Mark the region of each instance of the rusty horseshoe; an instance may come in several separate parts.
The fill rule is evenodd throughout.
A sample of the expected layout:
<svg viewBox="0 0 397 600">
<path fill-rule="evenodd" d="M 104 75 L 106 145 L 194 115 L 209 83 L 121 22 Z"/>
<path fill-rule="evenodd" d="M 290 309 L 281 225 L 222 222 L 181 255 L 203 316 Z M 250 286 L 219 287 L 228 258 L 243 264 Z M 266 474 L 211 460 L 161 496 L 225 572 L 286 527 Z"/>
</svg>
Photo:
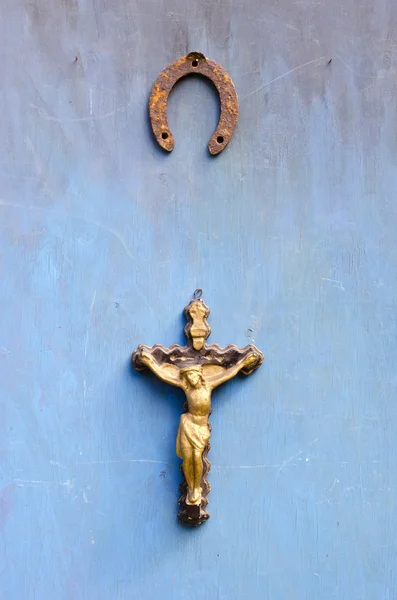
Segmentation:
<svg viewBox="0 0 397 600">
<path fill-rule="evenodd" d="M 217 62 L 209 59 L 199 52 L 191 52 L 186 56 L 178 59 L 169 64 L 161 73 L 154 84 L 149 98 L 149 113 L 152 130 L 159 145 L 168 152 L 172 151 L 175 145 L 174 138 L 170 130 L 167 117 L 168 96 L 176 82 L 183 77 L 192 74 L 199 74 L 208 78 L 213 82 L 219 94 L 220 100 L 220 116 L 218 125 L 209 142 L 208 146 L 209 152 L 213 155 L 219 154 L 229 142 L 232 136 L 238 120 L 238 97 L 232 79 L 224 68 Z"/>
</svg>

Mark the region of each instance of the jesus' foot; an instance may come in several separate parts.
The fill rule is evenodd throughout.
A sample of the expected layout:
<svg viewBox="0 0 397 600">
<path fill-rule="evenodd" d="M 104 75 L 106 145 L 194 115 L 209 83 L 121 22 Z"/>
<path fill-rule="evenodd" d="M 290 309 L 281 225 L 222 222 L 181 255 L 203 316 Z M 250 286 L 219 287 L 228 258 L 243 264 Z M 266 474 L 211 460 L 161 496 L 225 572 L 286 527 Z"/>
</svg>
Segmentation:
<svg viewBox="0 0 397 600">
<path fill-rule="evenodd" d="M 198 505 L 201 503 L 201 499 L 202 489 L 200 488 L 195 488 L 191 491 L 189 491 L 186 499 L 186 503 L 192 505 Z"/>
</svg>

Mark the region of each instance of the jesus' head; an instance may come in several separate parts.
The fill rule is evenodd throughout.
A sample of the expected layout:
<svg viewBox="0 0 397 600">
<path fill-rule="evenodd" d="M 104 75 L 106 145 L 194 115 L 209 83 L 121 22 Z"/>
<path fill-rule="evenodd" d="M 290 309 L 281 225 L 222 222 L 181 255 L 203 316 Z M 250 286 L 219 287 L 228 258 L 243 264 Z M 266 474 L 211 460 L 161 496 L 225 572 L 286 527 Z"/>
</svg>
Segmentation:
<svg viewBox="0 0 397 600">
<path fill-rule="evenodd" d="M 181 370 L 181 374 L 182 378 L 186 381 L 189 386 L 193 388 L 199 388 L 202 382 L 202 368 L 199 366 L 193 366 L 191 367 L 187 367 Z"/>
</svg>

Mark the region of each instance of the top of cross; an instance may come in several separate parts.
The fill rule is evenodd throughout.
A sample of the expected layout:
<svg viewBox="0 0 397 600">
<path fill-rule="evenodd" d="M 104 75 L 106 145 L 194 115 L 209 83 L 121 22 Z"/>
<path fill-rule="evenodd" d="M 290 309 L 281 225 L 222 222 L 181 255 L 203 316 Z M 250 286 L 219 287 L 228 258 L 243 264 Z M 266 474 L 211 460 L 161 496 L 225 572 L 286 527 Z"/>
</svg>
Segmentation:
<svg viewBox="0 0 397 600">
<path fill-rule="evenodd" d="M 142 344 L 134 351 L 132 358 L 133 365 L 138 370 L 143 370 L 145 366 L 140 359 L 142 351 L 150 354 L 159 363 L 166 363 L 174 365 L 180 369 L 185 369 L 191 366 L 217 365 L 228 368 L 250 354 L 254 352 L 258 360 L 242 371 L 246 375 L 250 374 L 262 364 L 264 358 L 262 353 L 257 348 L 251 344 L 241 348 L 231 343 L 223 349 L 217 344 L 206 344 L 206 340 L 212 332 L 207 320 L 211 311 L 201 297 L 201 290 L 196 290 L 193 298 L 183 311 L 187 321 L 184 331 L 187 338 L 187 346 L 174 344 L 167 348 L 159 344 L 149 347 Z"/>
</svg>

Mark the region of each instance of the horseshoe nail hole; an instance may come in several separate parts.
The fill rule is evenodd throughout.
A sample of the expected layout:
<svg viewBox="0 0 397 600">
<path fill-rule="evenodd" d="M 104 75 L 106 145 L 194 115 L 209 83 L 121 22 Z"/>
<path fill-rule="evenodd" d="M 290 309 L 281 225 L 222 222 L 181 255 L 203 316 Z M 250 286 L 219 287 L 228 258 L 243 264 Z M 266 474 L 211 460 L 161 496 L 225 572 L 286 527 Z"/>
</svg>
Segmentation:
<svg viewBox="0 0 397 600">
<path fill-rule="evenodd" d="M 170 135 L 166 132 L 162 132 L 161 136 L 163 140 L 166 140 L 169 136 Z"/>
<path fill-rule="evenodd" d="M 222 144 L 224 141 L 224 137 L 222 136 L 218 136 L 217 138 L 217 142 L 218 144 Z"/>
<path fill-rule="evenodd" d="M 192 62 L 192 67 L 196 68 L 197 66 L 198 68 L 199 63 L 200 62 L 196 59 L 195 58 Z"/>
</svg>

